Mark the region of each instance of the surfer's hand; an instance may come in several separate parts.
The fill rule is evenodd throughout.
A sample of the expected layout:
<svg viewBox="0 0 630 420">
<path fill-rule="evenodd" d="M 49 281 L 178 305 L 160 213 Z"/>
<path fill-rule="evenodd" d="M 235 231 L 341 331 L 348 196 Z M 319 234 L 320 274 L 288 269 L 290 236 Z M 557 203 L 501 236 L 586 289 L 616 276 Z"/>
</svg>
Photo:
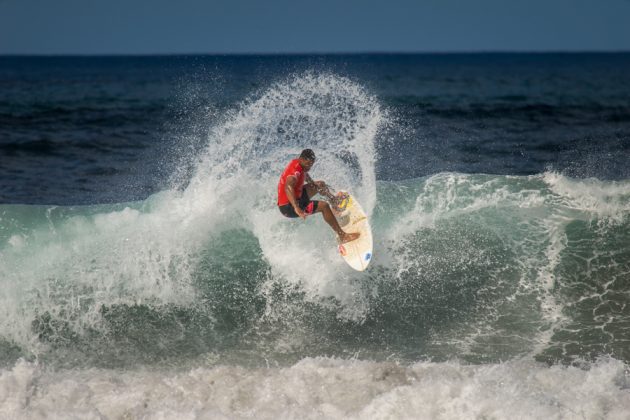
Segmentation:
<svg viewBox="0 0 630 420">
<path fill-rule="evenodd" d="M 298 207 L 294 208 L 294 209 L 297 215 L 304 220 L 306 220 L 306 215 L 301 208 Z"/>
</svg>

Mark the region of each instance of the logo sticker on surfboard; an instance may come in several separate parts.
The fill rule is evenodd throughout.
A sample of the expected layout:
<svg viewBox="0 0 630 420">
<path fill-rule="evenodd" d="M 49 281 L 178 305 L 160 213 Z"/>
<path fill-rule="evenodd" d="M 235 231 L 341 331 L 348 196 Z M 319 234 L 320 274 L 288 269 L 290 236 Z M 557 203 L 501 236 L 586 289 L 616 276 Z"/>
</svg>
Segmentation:
<svg viewBox="0 0 630 420">
<path fill-rule="evenodd" d="M 373 258 L 373 244 L 372 235 L 367 214 L 363 210 L 359 202 L 354 199 L 350 194 L 344 191 L 339 191 L 334 199 L 331 199 L 331 207 L 333 207 L 335 212 L 335 216 L 338 220 L 340 225 L 346 233 L 359 233 L 359 239 L 343 244 L 337 242 L 337 248 L 339 253 L 348 265 L 355 270 L 360 271 L 365 271 Z"/>
<path fill-rule="evenodd" d="M 351 197 L 346 193 L 340 192 L 338 192 L 336 197 L 334 201 L 335 201 L 335 205 L 333 206 L 337 209 L 336 210 L 340 212 L 345 210 L 350 204 L 351 206 L 352 201 Z"/>
</svg>

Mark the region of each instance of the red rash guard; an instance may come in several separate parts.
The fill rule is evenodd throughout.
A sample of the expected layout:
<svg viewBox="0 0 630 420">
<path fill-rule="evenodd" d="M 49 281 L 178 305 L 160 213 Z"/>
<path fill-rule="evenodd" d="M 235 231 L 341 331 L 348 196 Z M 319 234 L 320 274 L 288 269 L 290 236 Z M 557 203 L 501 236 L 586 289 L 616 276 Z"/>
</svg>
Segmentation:
<svg viewBox="0 0 630 420">
<path fill-rule="evenodd" d="M 278 206 L 282 206 L 290 203 L 286 194 L 285 189 L 287 178 L 290 176 L 294 176 L 297 181 L 294 187 L 294 194 L 296 201 L 301 197 L 305 178 L 305 172 L 300 164 L 299 159 L 293 159 L 287 166 L 281 176 L 278 185 Z"/>
</svg>

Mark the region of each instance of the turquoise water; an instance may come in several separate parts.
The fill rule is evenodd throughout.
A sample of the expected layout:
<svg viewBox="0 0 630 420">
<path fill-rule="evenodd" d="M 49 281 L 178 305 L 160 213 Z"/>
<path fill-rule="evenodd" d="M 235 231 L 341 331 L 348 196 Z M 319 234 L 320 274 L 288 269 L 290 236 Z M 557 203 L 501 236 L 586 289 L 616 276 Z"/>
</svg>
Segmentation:
<svg viewBox="0 0 630 420">
<path fill-rule="evenodd" d="M 5 365 L 20 357 L 38 357 L 53 364 L 114 367 L 145 363 L 184 364 L 210 351 L 237 363 L 258 365 L 272 359 L 283 366 L 309 356 L 350 357 L 356 353 L 371 360 L 449 360 L 455 358 L 474 363 L 494 363 L 526 355 L 550 363 L 594 360 L 606 354 L 628 362 L 628 301 L 630 184 L 572 179 L 553 173 L 524 177 L 444 173 L 421 179 L 377 184 L 372 220 L 376 240 L 374 265 L 366 275 L 350 271 L 335 253 L 333 239 L 321 220 L 311 220 L 301 225 L 281 219 L 267 202 L 251 212 L 266 212 L 264 226 L 258 226 L 254 216 L 210 225 L 203 215 L 186 225 L 172 225 L 172 212 L 185 198 L 164 193 L 143 202 L 110 206 L 63 207 L 3 205 L 2 209 L 3 231 L 3 308 L 2 331 Z M 276 250 L 287 243 L 295 249 L 288 256 Z M 281 232 L 267 232 L 267 223 Z M 313 264 L 303 257 L 314 253 Z"/>
</svg>

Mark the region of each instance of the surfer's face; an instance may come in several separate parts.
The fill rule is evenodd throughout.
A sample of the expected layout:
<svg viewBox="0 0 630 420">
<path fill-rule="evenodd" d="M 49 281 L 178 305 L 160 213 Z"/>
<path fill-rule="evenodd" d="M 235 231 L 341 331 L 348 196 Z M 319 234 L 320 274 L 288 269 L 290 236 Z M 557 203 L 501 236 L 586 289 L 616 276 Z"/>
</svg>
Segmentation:
<svg viewBox="0 0 630 420">
<path fill-rule="evenodd" d="M 308 172 L 314 164 L 314 160 L 300 159 L 300 163 L 305 172 Z"/>
</svg>

